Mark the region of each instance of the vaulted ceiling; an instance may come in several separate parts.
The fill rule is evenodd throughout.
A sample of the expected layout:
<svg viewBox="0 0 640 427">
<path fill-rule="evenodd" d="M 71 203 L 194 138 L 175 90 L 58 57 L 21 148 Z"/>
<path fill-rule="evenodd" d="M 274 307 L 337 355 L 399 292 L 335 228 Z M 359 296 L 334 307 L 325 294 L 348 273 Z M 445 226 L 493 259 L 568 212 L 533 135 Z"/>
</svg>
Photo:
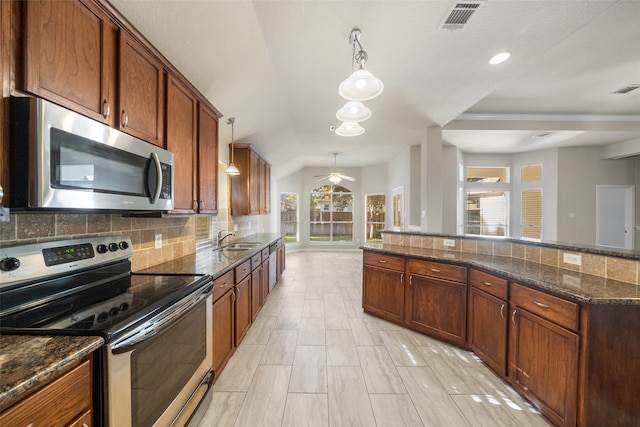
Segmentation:
<svg viewBox="0 0 640 427">
<path fill-rule="evenodd" d="M 276 179 L 306 166 L 332 166 L 334 152 L 340 153 L 339 166 L 351 167 L 386 163 L 403 147 L 418 144 L 426 126 L 443 126 L 443 140 L 468 153 L 512 153 L 558 146 L 604 145 L 625 142 L 640 146 L 640 88 L 621 95 L 610 92 L 640 82 L 640 0 L 553 1 L 549 0 L 501 0 L 471 1 L 480 4 L 462 30 L 442 29 L 442 24 L 456 3 L 448 0 L 283 1 L 273 0 L 111 0 L 112 4 L 162 52 L 226 117 L 236 116 L 234 139 L 252 143 L 272 164 Z M 385 89 L 379 97 L 365 103 L 374 113 L 370 119 L 362 123 L 366 133 L 356 137 L 340 137 L 331 132 L 329 126 L 339 124 L 334 114 L 346 102 L 338 95 L 337 87 L 352 71 L 352 49 L 347 38 L 354 27 L 362 30 L 361 42 L 369 57 L 365 68 L 384 81 Z M 488 65 L 488 59 L 501 51 L 511 51 L 511 58 L 501 65 Z M 226 145 L 231 140 L 231 129 L 222 118 L 219 143 Z"/>
</svg>

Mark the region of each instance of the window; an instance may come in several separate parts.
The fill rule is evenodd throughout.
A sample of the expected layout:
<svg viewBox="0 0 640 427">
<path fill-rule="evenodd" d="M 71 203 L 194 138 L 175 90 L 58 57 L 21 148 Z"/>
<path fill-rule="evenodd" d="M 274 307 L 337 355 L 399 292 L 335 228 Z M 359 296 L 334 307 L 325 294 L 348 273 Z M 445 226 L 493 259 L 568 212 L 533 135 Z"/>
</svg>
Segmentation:
<svg viewBox="0 0 640 427">
<path fill-rule="evenodd" d="M 365 204 L 366 208 L 365 217 L 365 243 L 382 243 L 381 231 L 385 228 L 385 212 L 386 196 L 382 194 L 365 195 Z"/>
<path fill-rule="evenodd" d="M 509 179 L 508 168 L 504 167 L 467 167 L 467 182 L 490 183 L 508 183 Z"/>
<path fill-rule="evenodd" d="M 298 234 L 298 195 L 294 193 L 281 193 L 280 212 L 281 219 L 280 222 L 280 230 L 284 235 L 285 243 L 289 243 L 298 242 L 299 237 Z"/>
<path fill-rule="evenodd" d="M 350 190 L 344 187 L 337 185 L 325 185 L 315 189 L 311 192 L 310 203 L 310 242 L 353 242 L 353 196 Z"/>
<path fill-rule="evenodd" d="M 533 165 L 529 166 L 523 166 L 521 169 L 521 182 L 525 182 L 540 181 L 542 180 L 542 165 Z"/>
<path fill-rule="evenodd" d="M 467 191 L 467 219 L 466 234 L 497 236 L 506 236 L 507 224 L 506 217 L 507 193 L 503 191 L 489 191 L 483 192 Z"/>
<path fill-rule="evenodd" d="M 523 238 L 537 239 L 541 239 L 542 235 L 542 190 L 538 189 L 533 190 L 526 190 L 522 191 L 522 203 L 521 210 L 522 214 L 521 223 L 521 234 Z"/>
</svg>

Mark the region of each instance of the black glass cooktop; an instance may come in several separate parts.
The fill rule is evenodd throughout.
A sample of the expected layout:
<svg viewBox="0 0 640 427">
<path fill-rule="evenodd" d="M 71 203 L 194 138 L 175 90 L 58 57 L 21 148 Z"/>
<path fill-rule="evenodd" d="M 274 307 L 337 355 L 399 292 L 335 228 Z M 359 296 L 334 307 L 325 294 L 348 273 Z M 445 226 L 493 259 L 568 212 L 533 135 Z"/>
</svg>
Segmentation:
<svg viewBox="0 0 640 427">
<path fill-rule="evenodd" d="M 50 333 L 77 335 L 101 335 L 108 341 L 152 316 L 189 294 L 208 284 L 212 278 L 205 275 L 157 275 L 129 274 L 129 262 L 120 265 L 75 275 L 71 277 L 63 277 L 6 291 L 0 296 L 0 332 L 5 333 Z"/>
</svg>

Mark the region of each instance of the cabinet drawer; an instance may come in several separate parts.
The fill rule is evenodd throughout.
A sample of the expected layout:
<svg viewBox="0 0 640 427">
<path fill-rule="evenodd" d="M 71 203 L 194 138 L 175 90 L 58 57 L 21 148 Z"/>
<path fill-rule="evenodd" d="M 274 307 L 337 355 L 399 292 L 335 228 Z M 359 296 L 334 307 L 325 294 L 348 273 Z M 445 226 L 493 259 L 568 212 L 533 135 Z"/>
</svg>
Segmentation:
<svg viewBox="0 0 640 427">
<path fill-rule="evenodd" d="M 261 251 L 261 255 L 262 259 L 263 262 L 268 260 L 269 258 L 269 246 Z"/>
<path fill-rule="evenodd" d="M 511 302 L 517 306 L 525 309 L 546 319 L 573 330 L 578 330 L 578 306 L 577 304 L 549 294 L 519 285 L 514 283 L 511 287 Z"/>
<path fill-rule="evenodd" d="M 254 270 L 260 266 L 262 262 L 262 257 L 261 253 L 257 253 L 251 257 L 251 269 Z"/>
<path fill-rule="evenodd" d="M 0 426 L 25 426 L 29 425 L 40 426 L 66 426 L 90 408 L 92 404 L 91 359 L 87 359 L 78 366 L 38 391 L 14 405 L 0 415 Z"/>
<path fill-rule="evenodd" d="M 251 271 L 251 259 L 248 259 L 234 269 L 235 273 L 235 282 L 238 283 L 242 281 Z"/>
<path fill-rule="evenodd" d="M 407 270 L 409 274 L 415 274 L 419 275 L 439 278 L 441 279 L 466 283 L 467 279 L 467 269 L 466 267 L 447 264 L 427 261 L 417 260 L 411 260 L 407 261 Z"/>
<path fill-rule="evenodd" d="M 234 271 L 229 271 L 218 278 L 214 279 L 214 285 L 213 298 L 214 302 L 222 296 L 229 290 L 233 288 L 235 284 L 234 281 Z"/>
<path fill-rule="evenodd" d="M 363 259 L 365 265 L 380 267 L 392 270 L 404 271 L 405 265 L 405 261 L 403 257 L 394 256 L 381 254 L 372 252 L 364 252 Z"/>
<path fill-rule="evenodd" d="M 507 280 L 492 275 L 478 270 L 472 269 L 469 276 L 469 284 L 478 289 L 480 289 L 488 293 L 504 300 L 507 300 Z"/>
</svg>

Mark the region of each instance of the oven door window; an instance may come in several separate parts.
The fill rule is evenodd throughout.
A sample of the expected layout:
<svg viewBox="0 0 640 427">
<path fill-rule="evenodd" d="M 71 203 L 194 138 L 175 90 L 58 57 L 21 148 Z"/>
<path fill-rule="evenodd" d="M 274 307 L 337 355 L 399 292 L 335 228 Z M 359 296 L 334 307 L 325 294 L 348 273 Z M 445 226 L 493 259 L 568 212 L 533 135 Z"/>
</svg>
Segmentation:
<svg viewBox="0 0 640 427">
<path fill-rule="evenodd" d="M 131 356 L 131 398 L 132 426 L 151 426 L 158 419 L 184 387 L 206 358 L 206 303 L 202 302 L 192 309 L 183 317 L 174 323 L 161 333 L 138 345 Z"/>
<path fill-rule="evenodd" d="M 50 139 L 51 184 L 53 188 L 84 190 L 97 192 L 149 197 L 146 180 L 150 159 L 143 157 L 63 131 L 56 128 L 51 128 Z"/>
</svg>

